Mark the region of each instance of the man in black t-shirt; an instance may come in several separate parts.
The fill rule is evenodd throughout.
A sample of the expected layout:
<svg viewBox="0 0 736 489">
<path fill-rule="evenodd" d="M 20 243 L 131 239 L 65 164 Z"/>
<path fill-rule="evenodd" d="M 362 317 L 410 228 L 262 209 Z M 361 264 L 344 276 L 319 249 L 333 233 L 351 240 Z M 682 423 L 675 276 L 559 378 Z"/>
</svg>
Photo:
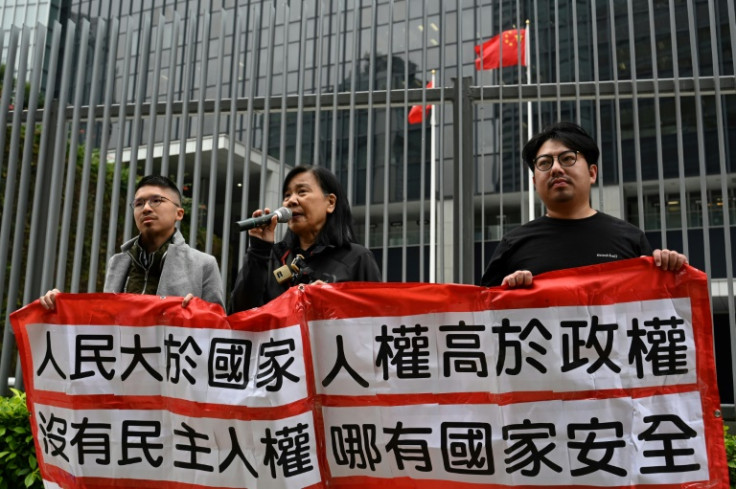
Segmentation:
<svg viewBox="0 0 736 489">
<path fill-rule="evenodd" d="M 594 140 L 578 125 L 567 122 L 558 122 L 530 139 L 522 150 L 522 157 L 532 172 L 535 189 L 546 208 L 545 215 L 506 234 L 497 247 L 481 279 L 482 286 L 507 285 L 512 288 L 531 286 L 534 275 L 549 271 L 601 263 L 652 254 L 656 266 L 664 270 L 677 271 L 688 262 L 682 253 L 665 249 L 653 251 L 642 230 L 626 222 L 595 210 L 590 206 L 590 191 L 597 178 L 599 150 Z"/>
</svg>

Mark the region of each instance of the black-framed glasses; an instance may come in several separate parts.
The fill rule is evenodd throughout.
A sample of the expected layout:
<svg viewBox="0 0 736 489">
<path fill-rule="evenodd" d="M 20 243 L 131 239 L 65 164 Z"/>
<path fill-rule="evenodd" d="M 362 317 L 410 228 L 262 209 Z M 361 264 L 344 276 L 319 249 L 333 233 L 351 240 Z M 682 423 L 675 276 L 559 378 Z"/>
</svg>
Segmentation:
<svg viewBox="0 0 736 489">
<path fill-rule="evenodd" d="M 535 168 L 543 172 L 548 171 L 553 167 L 555 157 L 562 167 L 571 167 L 576 163 L 579 152 L 572 150 L 568 150 L 560 153 L 556 156 L 547 154 L 537 156 L 533 161 Z"/>
<path fill-rule="evenodd" d="M 168 198 L 164 196 L 158 195 L 154 195 L 147 198 L 138 198 L 133 201 L 130 205 L 134 210 L 138 210 L 143 208 L 147 202 L 151 208 L 155 208 L 161 205 L 162 202 L 167 201 L 173 203 L 177 207 L 181 207 L 179 204 Z"/>
</svg>

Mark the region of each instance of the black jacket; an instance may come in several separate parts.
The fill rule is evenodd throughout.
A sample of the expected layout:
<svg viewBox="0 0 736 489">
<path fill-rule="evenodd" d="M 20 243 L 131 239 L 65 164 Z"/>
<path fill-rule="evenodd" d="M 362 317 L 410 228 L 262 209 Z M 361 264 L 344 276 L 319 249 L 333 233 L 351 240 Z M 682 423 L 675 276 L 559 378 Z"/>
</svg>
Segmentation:
<svg viewBox="0 0 736 489">
<path fill-rule="evenodd" d="M 306 251 L 292 248 L 284 241 L 272 244 L 250 236 L 250 245 L 246 254 L 244 263 L 238 274 L 227 309 L 230 314 L 263 305 L 280 295 L 293 285 L 310 283 L 319 280 L 330 283 L 354 281 L 381 281 L 381 274 L 372 252 L 357 243 L 349 243 L 342 247 L 316 245 Z M 298 253 L 305 257 L 298 273 L 293 273 L 293 278 L 282 285 L 278 283 L 273 272 L 284 265 L 290 265 Z"/>
</svg>

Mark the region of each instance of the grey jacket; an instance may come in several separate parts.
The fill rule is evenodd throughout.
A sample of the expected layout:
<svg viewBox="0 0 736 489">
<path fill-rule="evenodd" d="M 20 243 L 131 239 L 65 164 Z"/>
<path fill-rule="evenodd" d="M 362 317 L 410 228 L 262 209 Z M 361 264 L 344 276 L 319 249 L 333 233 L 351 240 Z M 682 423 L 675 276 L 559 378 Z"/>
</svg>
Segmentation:
<svg viewBox="0 0 736 489">
<path fill-rule="evenodd" d="M 183 297 L 190 293 L 206 301 L 219 304 L 224 307 L 224 290 L 216 259 L 212 256 L 189 247 L 181 233 L 177 230 L 167 251 L 157 291 L 158 296 L 172 296 Z M 136 237 L 121 245 L 122 252 L 111 257 L 108 264 L 103 292 L 121 293 L 124 289 L 131 263 L 131 258 L 127 252 L 133 245 Z"/>
</svg>

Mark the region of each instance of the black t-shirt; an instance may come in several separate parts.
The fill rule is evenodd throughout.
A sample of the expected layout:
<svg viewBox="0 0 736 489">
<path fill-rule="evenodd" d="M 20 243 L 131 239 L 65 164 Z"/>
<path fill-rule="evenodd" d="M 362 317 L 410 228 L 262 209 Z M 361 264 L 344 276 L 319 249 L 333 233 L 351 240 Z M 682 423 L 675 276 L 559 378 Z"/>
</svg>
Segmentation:
<svg viewBox="0 0 736 489">
<path fill-rule="evenodd" d="M 534 276 L 544 272 L 602 263 L 652 254 L 651 246 L 643 232 L 638 228 L 622 220 L 597 211 L 592 217 L 580 219 L 558 219 L 545 216 L 536 219 L 506 234 L 497 247 L 489 263 L 481 280 L 481 285 L 486 286 L 500 285 L 504 277 L 518 270 L 530 270 Z"/>
</svg>

